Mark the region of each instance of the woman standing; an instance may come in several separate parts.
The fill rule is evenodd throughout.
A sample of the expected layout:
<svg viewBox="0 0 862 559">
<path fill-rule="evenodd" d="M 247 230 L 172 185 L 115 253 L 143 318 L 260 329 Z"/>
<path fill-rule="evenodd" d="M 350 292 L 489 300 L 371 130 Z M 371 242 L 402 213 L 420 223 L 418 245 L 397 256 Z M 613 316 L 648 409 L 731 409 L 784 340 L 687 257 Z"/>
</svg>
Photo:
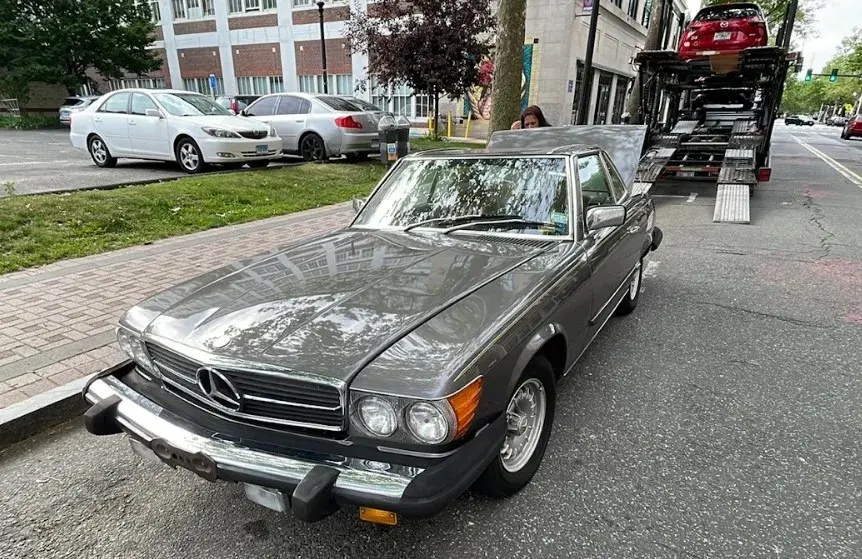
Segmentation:
<svg viewBox="0 0 862 559">
<path fill-rule="evenodd" d="M 525 129 L 543 127 L 552 127 L 545 118 L 540 108 L 534 105 L 526 108 L 522 114 L 520 120 L 513 123 L 510 129 Z"/>
</svg>

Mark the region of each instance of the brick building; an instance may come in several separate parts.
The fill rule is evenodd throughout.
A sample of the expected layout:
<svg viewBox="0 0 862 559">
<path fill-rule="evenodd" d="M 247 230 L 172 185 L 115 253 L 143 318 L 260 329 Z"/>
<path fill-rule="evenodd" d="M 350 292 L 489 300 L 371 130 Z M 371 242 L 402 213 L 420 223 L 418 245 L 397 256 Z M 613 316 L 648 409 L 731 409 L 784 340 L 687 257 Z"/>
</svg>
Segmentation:
<svg viewBox="0 0 862 559">
<path fill-rule="evenodd" d="M 148 87 L 170 87 L 210 94 L 209 75 L 216 75 L 216 94 L 262 94 L 284 91 L 323 92 L 319 18 L 315 0 L 139 0 L 149 3 L 158 28 L 152 48 L 158 50 L 164 62 L 161 69 L 145 78 L 129 78 L 111 81 L 110 88 L 135 86 Z M 553 124 L 567 124 L 573 120 L 582 78 L 589 19 L 585 14 L 585 0 L 528 0 L 525 45 L 531 45 L 529 103 L 541 105 Z M 602 0 L 594 59 L 595 79 L 589 87 L 590 101 L 589 122 L 618 122 L 635 70 L 629 60 L 644 45 L 652 0 Z M 369 0 L 326 0 L 324 26 L 330 94 L 357 95 L 420 123 L 427 118 L 430 106 L 428 97 L 401 86 L 385 91 L 366 80 L 367 56 L 349 53 L 344 37 L 344 27 L 354 11 L 368 11 Z M 472 105 L 467 98 L 458 102 L 441 102 L 443 111 L 464 112 Z M 686 11 L 684 0 L 673 0 L 675 14 Z M 678 33 L 674 27 L 671 38 Z"/>
</svg>

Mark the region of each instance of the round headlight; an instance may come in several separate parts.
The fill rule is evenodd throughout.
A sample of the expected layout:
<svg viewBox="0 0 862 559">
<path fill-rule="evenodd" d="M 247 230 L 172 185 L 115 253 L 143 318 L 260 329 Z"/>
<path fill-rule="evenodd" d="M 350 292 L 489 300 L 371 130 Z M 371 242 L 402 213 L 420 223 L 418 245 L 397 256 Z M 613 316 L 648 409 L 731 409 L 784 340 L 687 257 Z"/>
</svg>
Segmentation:
<svg viewBox="0 0 862 559">
<path fill-rule="evenodd" d="M 360 400 L 358 406 L 358 411 L 361 422 L 368 431 L 377 436 L 387 437 L 393 434 L 397 427 L 397 419 L 395 411 L 389 401 L 383 398 L 376 396 L 368 396 Z"/>
<path fill-rule="evenodd" d="M 441 410 L 432 404 L 425 402 L 417 402 L 410 406 L 406 415 L 407 425 L 412 434 L 418 439 L 424 443 L 435 444 L 443 442 L 447 437 L 449 433 L 449 423 Z"/>
<path fill-rule="evenodd" d="M 134 347 L 135 343 L 132 339 L 131 335 L 127 331 L 120 327 L 117 331 L 117 336 L 118 342 L 120 349 L 128 355 L 130 359 L 135 359 L 135 354 Z"/>
</svg>

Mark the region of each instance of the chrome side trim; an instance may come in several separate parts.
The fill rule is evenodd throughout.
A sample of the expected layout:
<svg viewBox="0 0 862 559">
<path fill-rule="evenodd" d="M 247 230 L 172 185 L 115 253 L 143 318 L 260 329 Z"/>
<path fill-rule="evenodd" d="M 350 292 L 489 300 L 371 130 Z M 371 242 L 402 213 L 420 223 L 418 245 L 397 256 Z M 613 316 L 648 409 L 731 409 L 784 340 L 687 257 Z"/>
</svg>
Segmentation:
<svg viewBox="0 0 862 559">
<path fill-rule="evenodd" d="M 92 382 L 85 396 L 87 402 L 94 404 L 115 395 L 121 398 L 116 410 L 117 421 L 126 429 L 147 442 L 157 439 L 162 439 L 174 446 L 191 453 L 200 452 L 212 458 L 217 465 L 252 475 L 263 475 L 286 483 L 297 484 L 316 466 L 323 464 L 337 469 L 341 472 L 335 483 L 335 488 L 396 499 L 400 498 L 411 481 L 424 470 L 420 468 L 389 464 L 386 471 L 364 466 L 364 461 L 345 457 L 340 460 L 323 460 L 315 462 L 293 457 L 254 450 L 231 442 L 216 439 L 193 432 L 171 422 L 172 414 L 113 377 L 105 377 Z"/>
<path fill-rule="evenodd" d="M 596 324 L 597 320 L 611 303 L 616 301 L 618 305 L 621 300 L 620 293 L 623 288 L 627 288 L 631 280 L 632 273 L 630 273 L 623 282 L 617 289 L 611 297 L 605 303 L 597 313 L 590 319 L 589 324 L 592 325 Z"/>
</svg>

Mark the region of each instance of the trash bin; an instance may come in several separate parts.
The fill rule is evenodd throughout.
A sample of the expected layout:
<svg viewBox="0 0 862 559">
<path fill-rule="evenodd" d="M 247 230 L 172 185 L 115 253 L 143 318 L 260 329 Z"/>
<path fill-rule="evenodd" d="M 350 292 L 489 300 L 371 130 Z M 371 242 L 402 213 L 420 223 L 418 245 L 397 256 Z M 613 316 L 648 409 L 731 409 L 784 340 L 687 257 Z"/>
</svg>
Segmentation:
<svg viewBox="0 0 862 559">
<path fill-rule="evenodd" d="M 379 120 L 378 128 L 380 151 L 381 161 L 387 165 L 396 161 L 398 157 L 397 144 L 398 137 L 396 120 L 391 116 L 387 115 Z"/>
<path fill-rule="evenodd" d="M 408 155 L 410 147 L 409 139 L 410 123 L 406 116 L 400 115 L 396 121 L 397 133 L 397 156 L 399 159 Z"/>
</svg>

